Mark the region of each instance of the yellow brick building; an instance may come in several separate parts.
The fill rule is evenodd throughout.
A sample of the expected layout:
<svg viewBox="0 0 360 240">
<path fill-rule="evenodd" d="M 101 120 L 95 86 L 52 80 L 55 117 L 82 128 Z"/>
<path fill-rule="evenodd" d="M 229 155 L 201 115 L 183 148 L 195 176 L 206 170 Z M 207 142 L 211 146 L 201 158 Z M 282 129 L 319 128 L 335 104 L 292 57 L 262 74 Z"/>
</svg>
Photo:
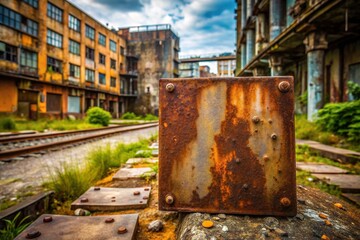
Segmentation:
<svg viewBox="0 0 360 240">
<path fill-rule="evenodd" d="M 128 74 L 126 50 L 126 40 L 94 19 L 66 0 L 0 0 L 0 113 L 13 114 L 34 119 L 44 116 L 51 116 L 55 118 L 62 118 L 70 115 L 82 117 L 88 108 L 92 106 L 99 106 L 111 112 L 114 117 L 126 111 L 136 97 L 137 93 L 136 89 L 137 75 L 133 74 L 134 62 L 132 57 L 132 75 Z M 131 90 L 121 95 L 120 82 Z"/>
</svg>

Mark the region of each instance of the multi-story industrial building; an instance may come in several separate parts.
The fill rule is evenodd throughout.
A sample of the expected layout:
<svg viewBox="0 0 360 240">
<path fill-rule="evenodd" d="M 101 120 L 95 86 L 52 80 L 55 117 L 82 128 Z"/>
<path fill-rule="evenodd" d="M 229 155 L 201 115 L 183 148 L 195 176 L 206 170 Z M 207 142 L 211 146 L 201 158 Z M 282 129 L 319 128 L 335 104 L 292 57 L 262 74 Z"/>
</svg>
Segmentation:
<svg viewBox="0 0 360 240">
<path fill-rule="evenodd" d="M 179 77 L 179 63 L 178 54 L 180 50 L 179 45 L 180 40 L 178 34 L 173 30 L 169 24 L 163 24 L 161 25 L 150 25 L 125 28 L 120 28 L 117 33 L 127 39 L 129 51 L 134 55 L 140 55 L 138 63 L 138 86 L 139 96 L 137 100 L 135 109 L 138 114 L 152 113 L 157 114 L 159 107 L 159 78 L 175 78 Z"/>
<path fill-rule="evenodd" d="M 326 102 L 348 101 L 347 85 L 348 81 L 360 82 L 360 2 L 355 0 L 237 0 L 237 9 L 235 10 L 237 22 L 237 65 L 236 76 L 251 75 L 257 76 L 264 75 L 293 75 L 295 80 L 295 96 L 307 96 L 307 103 L 304 107 L 297 103 L 297 111 L 307 112 L 309 121 Z"/>
<path fill-rule="evenodd" d="M 227 60 L 218 60 L 217 63 L 217 70 L 218 74 L 217 75 L 221 77 L 233 77 L 234 75 L 234 71 L 236 67 L 236 61 L 234 60 L 230 60 L 231 59 Z"/>
<path fill-rule="evenodd" d="M 199 62 L 185 62 L 179 64 L 179 69 L 180 77 L 183 78 L 191 78 L 200 77 L 199 64 Z"/>
<path fill-rule="evenodd" d="M 64 0 L 13 0 L 11 1 L 0 1 L 0 113 L 14 114 L 35 119 L 42 116 L 51 116 L 57 118 L 62 118 L 70 115 L 82 117 L 88 108 L 92 106 L 99 106 L 111 112 L 114 117 L 125 111 L 130 102 L 136 100 L 136 64 L 137 58 L 125 54 L 127 48 L 126 40 L 91 17 L 69 2 Z"/>
</svg>

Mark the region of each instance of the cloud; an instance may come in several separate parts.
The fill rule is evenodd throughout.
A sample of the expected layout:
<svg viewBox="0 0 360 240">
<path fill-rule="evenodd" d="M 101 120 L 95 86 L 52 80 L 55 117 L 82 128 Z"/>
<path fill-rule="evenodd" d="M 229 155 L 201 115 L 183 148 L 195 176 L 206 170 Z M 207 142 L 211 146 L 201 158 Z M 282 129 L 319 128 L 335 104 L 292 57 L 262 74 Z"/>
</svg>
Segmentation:
<svg viewBox="0 0 360 240">
<path fill-rule="evenodd" d="M 217 52 L 233 52 L 235 40 L 235 22 L 234 18 L 235 0 L 170 0 L 107 0 L 70 0 L 103 24 L 109 23 L 109 26 L 115 28 L 133 26 L 159 24 L 171 24 L 180 36 L 181 55 L 214 53 Z"/>
</svg>

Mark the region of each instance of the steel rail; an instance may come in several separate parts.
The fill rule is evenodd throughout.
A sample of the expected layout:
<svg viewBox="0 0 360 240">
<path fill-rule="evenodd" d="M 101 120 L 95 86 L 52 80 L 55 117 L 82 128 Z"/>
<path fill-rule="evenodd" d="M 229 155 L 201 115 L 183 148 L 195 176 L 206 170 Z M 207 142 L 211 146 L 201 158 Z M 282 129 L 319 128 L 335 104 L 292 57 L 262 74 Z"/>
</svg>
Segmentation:
<svg viewBox="0 0 360 240">
<path fill-rule="evenodd" d="M 89 134 L 85 136 L 81 136 L 75 137 L 71 139 L 59 141 L 56 142 L 43 144 L 34 146 L 15 149 L 0 152 L 0 161 L 10 160 L 9 159 L 28 154 L 41 151 L 47 149 L 71 144 L 79 142 L 88 141 L 91 139 L 101 138 L 102 137 L 114 135 L 119 133 L 137 130 L 158 126 L 158 123 L 147 123 L 145 124 L 141 124 L 129 126 L 115 127 L 108 129 L 102 129 L 100 133 Z"/>
</svg>

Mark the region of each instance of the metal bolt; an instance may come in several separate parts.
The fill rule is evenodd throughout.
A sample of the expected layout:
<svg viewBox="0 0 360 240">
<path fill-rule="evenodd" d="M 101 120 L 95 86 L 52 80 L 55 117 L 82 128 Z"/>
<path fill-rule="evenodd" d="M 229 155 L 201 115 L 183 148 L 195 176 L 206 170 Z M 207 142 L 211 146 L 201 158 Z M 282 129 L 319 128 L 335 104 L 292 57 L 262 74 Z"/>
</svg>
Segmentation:
<svg viewBox="0 0 360 240">
<path fill-rule="evenodd" d="M 88 202 L 88 198 L 81 198 L 80 201 L 82 203 Z"/>
<path fill-rule="evenodd" d="M 135 191 L 134 193 L 133 191 L 133 195 L 140 195 L 140 192 L 139 191 Z"/>
<path fill-rule="evenodd" d="M 273 121 L 274 120 L 270 119 L 268 121 L 271 125 Z"/>
<path fill-rule="evenodd" d="M 236 158 L 235 161 L 236 163 L 240 163 L 240 159 L 238 158 Z"/>
<path fill-rule="evenodd" d="M 127 232 L 127 231 L 126 227 L 122 226 L 121 225 L 118 229 L 118 234 L 123 234 Z"/>
<path fill-rule="evenodd" d="M 144 203 L 142 202 L 144 201 L 139 201 L 140 204 Z"/>
<path fill-rule="evenodd" d="M 149 188 L 145 188 L 144 191 L 149 191 L 150 189 Z"/>
<path fill-rule="evenodd" d="M 271 159 L 266 155 L 264 155 L 263 158 L 264 161 L 269 161 Z"/>
<path fill-rule="evenodd" d="M 252 119 L 253 123 L 257 124 L 258 123 L 260 122 L 260 118 L 258 116 L 254 116 Z"/>
<path fill-rule="evenodd" d="M 170 205 L 173 204 L 174 200 L 173 196 L 168 194 L 169 195 L 166 195 L 165 199 L 166 203 Z"/>
<path fill-rule="evenodd" d="M 143 197 L 144 201 L 145 200 L 149 198 L 146 196 Z"/>
<path fill-rule="evenodd" d="M 31 230 L 28 234 L 27 232 L 26 238 L 29 239 L 33 239 L 39 237 L 41 234 L 41 232 L 37 230 Z"/>
<path fill-rule="evenodd" d="M 290 206 L 291 202 L 287 197 L 282 197 L 284 198 L 281 198 L 280 202 L 282 206 L 286 207 Z"/>
<path fill-rule="evenodd" d="M 272 139 L 275 140 L 277 139 L 277 136 L 274 132 L 271 136 Z"/>
<path fill-rule="evenodd" d="M 114 196 L 110 198 L 114 199 L 117 197 Z"/>
<path fill-rule="evenodd" d="M 115 221 L 114 218 L 107 218 L 105 221 L 105 223 L 113 223 Z"/>
<path fill-rule="evenodd" d="M 114 199 L 112 199 L 111 202 L 116 202 L 116 200 Z"/>
<path fill-rule="evenodd" d="M 283 81 L 279 83 L 278 88 L 281 92 L 285 93 L 289 91 L 291 86 L 290 87 L 290 83 L 286 81 Z"/>
<path fill-rule="evenodd" d="M 43 218 L 43 222 L 46 223 L 52 222 L 52 220 L 53 220 L 51 216 L 47 216 Z"/>
<path fill-rule="evenodd" d="M 241 187 L 245 190 L 248 190 L 249 187 L 248 184 L 245 184 Z"/>
<path fill-rule="evenodd" d="M 166 86 L 166 90 L 169 92 L 173 92 L 175 89 L 175 85 L 172 83 L 168 83 Z"/>
<path fill-rule="evenodd" d="M 94 187 L 95 192 L 96 191 L 99 191 L 100 189 L 100 187 Z"/>
</svg>

